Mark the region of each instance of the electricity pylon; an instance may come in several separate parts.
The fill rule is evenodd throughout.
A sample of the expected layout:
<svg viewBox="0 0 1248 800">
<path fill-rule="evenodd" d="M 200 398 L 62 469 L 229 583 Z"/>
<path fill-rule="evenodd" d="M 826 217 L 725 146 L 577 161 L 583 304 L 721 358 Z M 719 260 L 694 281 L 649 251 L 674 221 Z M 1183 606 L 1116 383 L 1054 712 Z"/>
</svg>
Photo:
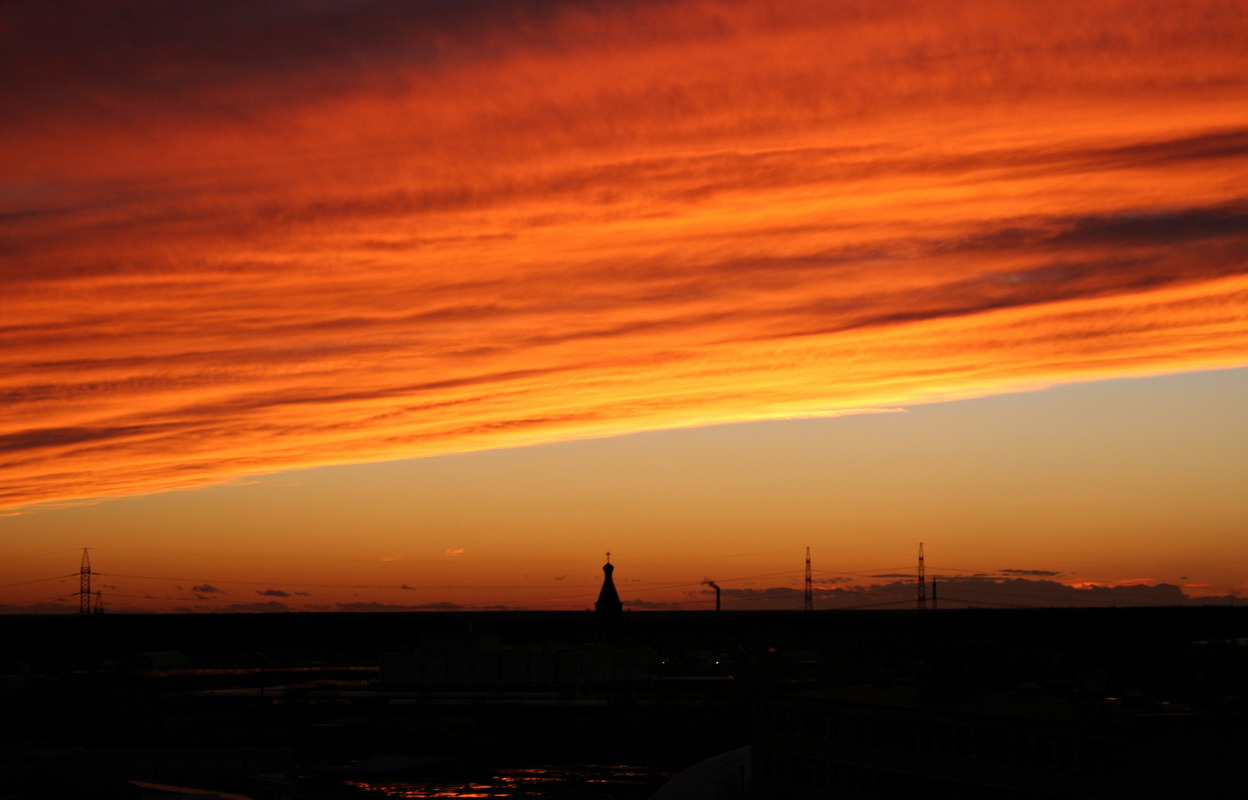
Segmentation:
<svg viewBox="0 0 1248 800">
<path fill-rule="evenodd" d="M 80 615 L 88 615 L 91 613 L 91 572 L 88 549 L 83 547 L 83 552 L 80 569 Z"/>
<path fill-rule="evenodd" d="M 917 576 L 917 595 L 916 599 L 917 603 L 917 609 L 921 611 L 926 610 L 927 605 L 926 600 L 926 589 L 925 568 L 923 542 L 919 542 L 919 550 Z"/>
<path fill-rule="evenodd" d="M 805 570 L 804 611 L 813 611 L 813 591 L 811 561 L 810 548 L 808 545 L 806 549 Z"/>
</svg>

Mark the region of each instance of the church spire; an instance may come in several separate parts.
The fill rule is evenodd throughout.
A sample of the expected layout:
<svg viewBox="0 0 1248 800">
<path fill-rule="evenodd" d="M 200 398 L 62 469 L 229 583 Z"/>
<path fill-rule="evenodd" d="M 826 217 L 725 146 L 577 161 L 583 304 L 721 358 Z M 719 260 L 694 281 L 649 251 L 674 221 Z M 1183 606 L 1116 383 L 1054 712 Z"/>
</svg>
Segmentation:
<svg viewBox="0 0 1248 800">
<path fill-rule="evenodd" d="M 622 617 L 622 604 L 613 581 L 614 565 L 610 563 L 610 552 L 607 552 L 607 561 L 603 567 L 604 577 L 602 586 L 595 607 L 595 616 L 605 622 L 616 622 Z"/>
</svg>

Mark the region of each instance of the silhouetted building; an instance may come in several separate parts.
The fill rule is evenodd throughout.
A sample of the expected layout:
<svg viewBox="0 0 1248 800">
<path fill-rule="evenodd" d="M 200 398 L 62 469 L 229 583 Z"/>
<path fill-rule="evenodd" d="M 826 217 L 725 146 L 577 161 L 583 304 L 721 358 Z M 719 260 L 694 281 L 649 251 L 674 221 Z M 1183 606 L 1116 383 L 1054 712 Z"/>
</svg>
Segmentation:
<svg viewBox="0 0 1248 800">
<path fill-rule="evenodd" d="M 607 553 L 608 560 L 603 566 L 604 578 L 602 587 L 598 598 L 595 604 L 595 614 L 598 619 L 606 623 L 613 623 L 619 621 L 622 616 L 622 604 L 613 581 L 614 566 L 609 561 L 610 554 Z"/>
</svg>

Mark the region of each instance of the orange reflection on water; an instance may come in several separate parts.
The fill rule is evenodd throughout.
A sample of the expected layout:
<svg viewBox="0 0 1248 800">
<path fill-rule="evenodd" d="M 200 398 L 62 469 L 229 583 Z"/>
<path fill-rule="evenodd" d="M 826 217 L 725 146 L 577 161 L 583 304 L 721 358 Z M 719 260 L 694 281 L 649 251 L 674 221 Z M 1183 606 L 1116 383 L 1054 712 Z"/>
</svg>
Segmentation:
<svg viewBox="0 0 1248 800">
<path fill-rule="evenodd" d="M 436 787 L 416 787 L 399 784 L 374 784 L 366 782 L 346 781 L 346 785 L 367 791 L 378 792 L 387 797 L 418 798 L 464 798 L 507 797 L 516 795 L 509 792 L 497 793 L 486 787 L 471 785 L 458 788 Z"/>
<path fill-rule="evenodd" d="M 559 796 L 571 787 L 595 784 L 631 790 L 660 782 L 671 776 L 667 771 L 635 765 L 591 765 L 563 767 L 545 765 L 536 767 L 500 768 L 489 770 L 489 778 L 470 780 L 448 780 L 445 776 L 435 779 L 389 780 L 384 782 L 351 780 L 343 783 L 348 786 L 388 797 L 417 798 L 465 798 L 488 797 L 510 798 Z"/>
</svg>

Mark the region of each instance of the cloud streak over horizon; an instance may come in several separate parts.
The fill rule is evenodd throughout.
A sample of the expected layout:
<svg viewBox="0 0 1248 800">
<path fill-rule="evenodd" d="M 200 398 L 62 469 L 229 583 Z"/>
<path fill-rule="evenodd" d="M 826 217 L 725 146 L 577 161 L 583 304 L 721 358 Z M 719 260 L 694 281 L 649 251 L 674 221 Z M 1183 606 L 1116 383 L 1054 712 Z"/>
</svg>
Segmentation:
<svg viewBox="0 0 1248 800">
<path fill-rule="evenodd" d="M 1248 365 L 1248 78 L 1248 14 L 1239 3 L 945 3 L 665 2 L 508 4 L 309 3 L 215 3 L 211 14 L 163 4 L 84 3 L 54 15 L 30 4 L 0 14 L 0 98 L 9 120 L 0 132 L 0 245 L 5 312 L 0 319 L 0 507 L 168 490 L 291 468 L 416 457 L 685 426 L 859 412 L 1082 380 Z"/>
</svg>

